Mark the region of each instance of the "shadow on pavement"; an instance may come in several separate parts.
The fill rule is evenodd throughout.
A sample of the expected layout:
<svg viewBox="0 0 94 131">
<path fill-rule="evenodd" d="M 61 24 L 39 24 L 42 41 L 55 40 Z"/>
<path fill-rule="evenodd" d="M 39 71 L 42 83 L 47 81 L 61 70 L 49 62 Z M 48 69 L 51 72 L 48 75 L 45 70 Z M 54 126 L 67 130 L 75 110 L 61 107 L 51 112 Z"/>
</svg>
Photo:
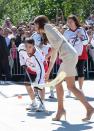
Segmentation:
<svg viewBox="0 0 94 131">
<path fill-rule="evenodd" d="M 62 120 L 61 124 L 57 124 L 55 125 L 60 125 L 60 127 L 55 130 L 52 131 L 86 131 L 90 129 L 91 129 L 93 130 L 92 131 L 94 130 L 92 128 L 94 127 L 90 126 L 90 124 L 94 123 L 94 122 L 90 122 L 81 124 L 71 124 L 67 122 L 63 121 Z M 51 123 L 54 124 L 56 123 Z"/>
<path fill-rule="evenodd" d="M 94 97 L 90 97 L 86 96 L 87 101 L 94 101 Z"/>
<path fill-rule="evenodd" d="M 49 111 L 49 113 L 45 112 L 37 112 L 29 111 L 27 114 L 27 116 L 31 117 L 35 117 L 37 119 L 43 119 L 47 117 L 48 116 L 52 115 L 55 111 Z"/>
<path fill-rule="evenodd" d="M 84 97 L 88 100 L 86 101 L 94 101 L 94 97 L 90 97 L 86 96 Z M 71 98 L 75 100 L 80 100 L 75 97 L 70 96 L 66 96 L 66 98 Z"/>
<path fill-rule="evenodd" d="M 45 99 L 45 101 L 52 102 L 57 102 L 57 98 L 49 98 Z"/>
</svg>

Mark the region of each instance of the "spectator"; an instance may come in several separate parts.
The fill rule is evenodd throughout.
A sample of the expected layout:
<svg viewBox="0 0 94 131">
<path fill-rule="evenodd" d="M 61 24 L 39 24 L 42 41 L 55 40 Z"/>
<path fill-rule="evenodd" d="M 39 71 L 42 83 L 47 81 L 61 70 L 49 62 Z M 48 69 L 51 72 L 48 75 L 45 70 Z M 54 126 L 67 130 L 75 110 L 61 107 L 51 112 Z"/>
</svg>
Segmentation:
<svg viewBox="0 0 94 131">
<path fill-rule="evenodd" d="M 2 74 L 4 73 L 6 76 L 6 80 L 10 80 L 11 76 L 10 78 L 9 64 L 8 59 L 9 54 L 8 50 L 5 39 L 2 35 L 2 28 L 0 28 L 0 81 L 2 81 Z"/>
<path fill-rule="evenodd" d="M 94 14 L 90 14 L 89 18 L 86 20 L 86 24 L 89 25 L 94 25 Z"/>
<path fill-rule="evenodd" d="M 14 69 L 16 73 L 17 69 L 17 50 L 15 41 L 16 41 L 15 37 L 11 39 L 9 48 L 10 50 L 10 58 L 9 56 L 10 60 L 9 58 L 9 63 L 11 70 L 11 75 L 12 73 L 12 69 Z"/>
<path fill-rule="evenodd" d="M 0 35 L 3 36 L 3 29 L 0 25 Z"/>
<path fill-rule="evenodd" d="M 16 26 L 12 26 L 12 27 L 11 29 L 13 34 L 16 38 L 17 34 L 17 27 Z"/>
<path fill-rule="evenodd" d="M 11 37 L 10 36 L 12 33 L 11 29 L 7 28 L 4 28 L 4 29 L 3 33 L 5 38 L 7 47 L 9 48 L 10 42 Z"/>
<path fill-rule="evenodd" d="M 16 41 L 16 45 L 17 47 L 23 42 L 25 38 L 24 35 L 24 31 L 22 27 L 19 27 L 17 31 Z"/>
<path fill-rule="evenodd" d="M 88 31 L 89 39 L 89 54 L 91 57 L 93 61 L 94 64 L 94 32 L 92 31 L 93 32 Z"/>
<path fill-rule="evenodd" d="M 11 30 L 12 26 L 12 23 L 9 17 L 7 17 L 4 23 L 3 28 L 3 29 L 6 28 L 10 28 Z"/>
<path fill-rule="evenodd" d="M 25 31 L 25 38 L 27 38 L 31 36 L 31 35 L 30 31 Z"/>
</svg>

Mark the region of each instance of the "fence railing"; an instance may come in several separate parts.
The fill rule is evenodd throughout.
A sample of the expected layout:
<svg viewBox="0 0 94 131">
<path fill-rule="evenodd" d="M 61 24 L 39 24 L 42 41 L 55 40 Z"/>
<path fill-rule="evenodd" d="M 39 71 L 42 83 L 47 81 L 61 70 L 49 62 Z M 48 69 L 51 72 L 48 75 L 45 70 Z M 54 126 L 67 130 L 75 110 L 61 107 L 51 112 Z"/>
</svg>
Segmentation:
<svg viewBox="0 0 94 131">
<path fill-rule="evenodd" d="M 11 58 L 10 61 L 10 71 L 12 76 L 16 75 L 21 76 L 19 75 L 24 75 L 24 71 L 22 67 L 20 65 L 19 59 L 19 55 L 17 49 L 11 49 L 10 52 L 12 60 Z M 91 73 L 94 73 L 94 64 L 92 60 L 90 59 L 88 59 L 85 66 L 85 70 L 86 78 L 89 79 L 90 79 Z M 58 66 L 56 63 L 52 71 L 53 76 L 54 75 L 56 75 L 58 70 Z"/>
</svg>

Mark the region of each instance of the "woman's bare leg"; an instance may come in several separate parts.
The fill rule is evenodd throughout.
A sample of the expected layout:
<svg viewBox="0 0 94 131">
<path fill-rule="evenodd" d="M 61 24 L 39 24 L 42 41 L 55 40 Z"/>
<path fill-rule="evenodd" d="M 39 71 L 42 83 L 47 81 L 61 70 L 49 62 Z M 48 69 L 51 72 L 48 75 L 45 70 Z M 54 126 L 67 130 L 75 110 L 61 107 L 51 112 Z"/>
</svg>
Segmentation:
<svg viewBox="0 0 94 131">
<path fill-rule="evenodd" d="M 94 109 L 88 102 L 82 92 L 77 89 L 75 85 L 75 77 L 67 77 L 66 80 L 67 86 L 70 91 L 78 98 L 85 107 L 87 112 L 87 118 L 89 115 L 90 114 L 94 111 Z"/>
<path fill-rule="evenodd" d="M 62 82 L 57 85 L 56 86 L 57 97 L 58 103 L 58 110 L 60 110 L 64 109 L 63 100 L 64 94 L 63 85 L 62 87 Z"/>
<path fill-rule="evenodd" d="M 58 103 L 58 108 L 57 113 L 55 118 L 52 119 L 54 120 L 57 121 L 55 120 L 60 120 L 61 117 L 64 113 L 65 115 L 65 112 L 63 102 L 64 92 L 62 84 L 62 82 L 57 85 L 56 86 L 57 97 Z"/>
</svg>

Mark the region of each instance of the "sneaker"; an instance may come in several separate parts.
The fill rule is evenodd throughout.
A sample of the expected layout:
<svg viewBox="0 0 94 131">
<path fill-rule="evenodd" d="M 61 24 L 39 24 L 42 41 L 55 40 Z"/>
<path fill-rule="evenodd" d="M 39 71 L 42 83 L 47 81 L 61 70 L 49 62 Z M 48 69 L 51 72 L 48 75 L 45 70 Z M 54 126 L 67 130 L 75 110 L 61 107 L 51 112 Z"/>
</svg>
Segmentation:
<svg viewBox="0 0 94 131">
<path fill-rule="evenodd" d="M 36 111 L 38 112 L 45 111 L 46 111 L 46 109 L 44 105 L 45 104 L 40 103 L 39 106 Z"/>
<path fill-rule="evenodd" d="M 53 89 L 52 91 L 51 89 L 49 98 L 53 98 L 51 99 L 55 98 L 54 95 Z"/>
<path fill-rule="evenodd" d="M 36 110 L 38 108 L 38 104 L 37 103 L 33 103 L 29 105 L 26 107 L 26 110 L 33 110 L 31 109 Z"/>
<path fill-rule="evenodd" d="M 50 95 L 49 98 L 53 99 L 56 98 L 52 95 Z"/>
</svg>

